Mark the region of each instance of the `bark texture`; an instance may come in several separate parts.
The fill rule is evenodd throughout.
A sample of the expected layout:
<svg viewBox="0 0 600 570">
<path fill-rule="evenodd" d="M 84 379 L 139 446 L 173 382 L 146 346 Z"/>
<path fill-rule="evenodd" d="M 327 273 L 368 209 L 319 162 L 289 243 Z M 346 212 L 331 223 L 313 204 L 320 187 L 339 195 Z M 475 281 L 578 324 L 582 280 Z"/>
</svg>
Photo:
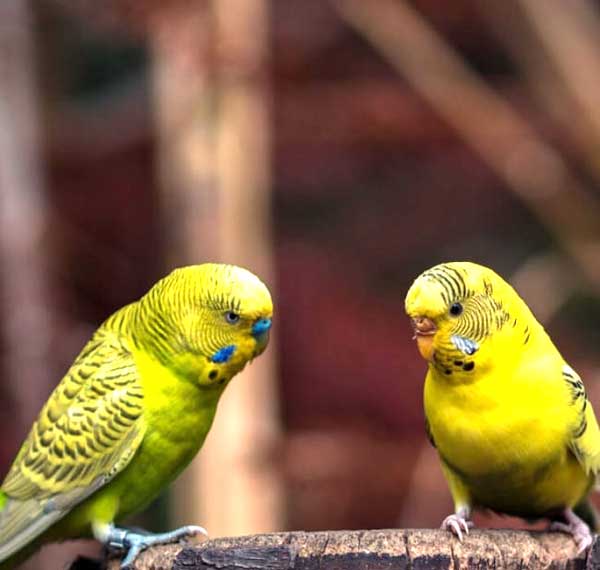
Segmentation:
<svg viewBox="0 0 600 570">
<path fill-rule="evenodd" d="M 415 530 L 389 530 L 310 532 L 293 532 L 213 539 L 199 544 L 185 544 L 157 547 L 144 552 L 135 563 L 134 570 L 396 570 L 455 570 L 520 569 L 585 570 L 600 569 L 600 542 L 597 538 L 589 552 L 579 554 L 571 538 L 561 533 L 551 533 L 501 530 L 473 530 L 462 544 L 446 531 L 425 529 Z M 70 570 L 96 570 L 106 567 L 106 563 L 79 559 Z M 108 561 L 108 570 L 119 570 L 119 561 L 115 559 Z"/>
</svg>

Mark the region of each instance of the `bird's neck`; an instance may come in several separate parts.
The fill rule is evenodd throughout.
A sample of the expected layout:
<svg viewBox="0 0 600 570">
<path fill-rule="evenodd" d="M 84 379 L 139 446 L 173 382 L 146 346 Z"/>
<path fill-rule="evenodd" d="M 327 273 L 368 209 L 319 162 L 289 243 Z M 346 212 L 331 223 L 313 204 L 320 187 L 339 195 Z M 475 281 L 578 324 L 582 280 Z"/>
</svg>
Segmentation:
<svg viewBox="0 0 600 570">
<path fill-rule="evenodd" d="M 111 315 L 105 324 L 106 328 L 126 341 L 134 352 L 143 352 L 149 355 L 163 366 L 173 369 L 180 367 L 183 372 L 197 375 L 201 373 L 206 360 L 205 358 L 184 358 L 184 362 L 180 362 L 182 354 L 189 352 L 182 336 L 168 317 L 160 312 L 152 310 L 147 304 L 137 301 L 123 307 Z"/>
</svg>

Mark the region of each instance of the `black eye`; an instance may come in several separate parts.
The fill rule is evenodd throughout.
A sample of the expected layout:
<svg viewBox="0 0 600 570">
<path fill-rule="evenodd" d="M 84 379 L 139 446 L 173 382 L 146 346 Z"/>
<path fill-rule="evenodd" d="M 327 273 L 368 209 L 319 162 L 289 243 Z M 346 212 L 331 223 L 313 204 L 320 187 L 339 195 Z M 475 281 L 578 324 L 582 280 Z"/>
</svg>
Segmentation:
<svg viewBox="0 0 600 570">
<path fill-rule="evenodd" d="M 232 311 L 228 311 L 225 315 L 225 320 L 230 324 L 236 324 L 238 323 L 240 319 L 240 315 Z"/>
<path fill-rule="evenodd" d="M 463 305 L 457 302 L 452 304 L 449 311 L 452 316 L 457 316 L 461 315 L 463 311 Z"/>
</svg>

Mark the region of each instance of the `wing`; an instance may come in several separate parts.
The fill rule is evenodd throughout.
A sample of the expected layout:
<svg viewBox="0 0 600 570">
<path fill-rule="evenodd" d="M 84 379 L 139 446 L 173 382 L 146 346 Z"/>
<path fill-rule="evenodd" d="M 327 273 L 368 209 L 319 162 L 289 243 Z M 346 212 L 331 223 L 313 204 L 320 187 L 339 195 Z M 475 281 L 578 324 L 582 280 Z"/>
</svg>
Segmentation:
<svg viewBox="0 0 600 570">
<path fill-rule="evenodd" d="M 592 406 L 588 400 L 584 385 L 577 373 L 566 364 L 562 371 L 562 375 L 569 388 L 571 396 L 571 404 L 577 411 L 576 421 L 569 444 L 570 448 L 587 473 L 592 473 L 597 476 L 600 472 L 600 430 Z"/>
<path fill-rule="evenodd" d="M 4 506 L 0 512 L 0 561 L 14 553 L 68 513 L 72 508 L 108 482 L 128 464 L 139 446 L 145 431 L 142 413 L 142 389 L 132 355 L 116 336 L 100 329 L 84 349 L 49 399 L 38 417 L 2 485 L 2 494 L 6 497 Z"/>
</svg>

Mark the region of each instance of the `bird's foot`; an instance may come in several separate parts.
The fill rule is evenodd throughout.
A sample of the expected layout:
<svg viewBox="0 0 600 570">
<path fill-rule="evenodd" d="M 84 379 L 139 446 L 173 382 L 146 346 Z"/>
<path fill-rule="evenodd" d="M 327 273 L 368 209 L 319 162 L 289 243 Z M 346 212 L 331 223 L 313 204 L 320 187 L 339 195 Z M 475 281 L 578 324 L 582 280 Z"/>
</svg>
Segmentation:
<svg viewBox="0 0 600 570">
<path fill-rule="evenodd" d="M 461 509 L 454 514 L 447 516 L 443 521 L 441 525 L 441 529 L 450 531 L 453 534 L 462 542 L 463 538 L 463 533 L 468 536 L 469 532 L 469 529 L 473 527 L 474 523 L 470 520 L 468 520 L 468 511 Z"/>
<path fill-rule="evenodd" d="M 187 525 L 169 532 L 154 534 L 143 531 L 138 532 L 113 526 L 114 525 L 105 525 L 99 532 L 95 532 L 97 538 L 102 542 L 111 550 L 115 550 L 127 553 L 121 562 L 121 570 L 130 570 L 134 561 L 140 553 L 151 546 L 174 543 L 183 540 L 195 539 L 208 536 L 207 531 L 203 528 L 199 526 Z"/>
<path fill-rule="evenodd" d="M 584 551 L 593 543 L 593 536 L 587 524 L 581 519 L 570 509 L 565 509 L 563 516 L 566 522 L 558 521 L 552 521 L 548 530 L 562 532 L 571 535 L 576 544 L 578 549 L 578 554 Z"/>
</svg>

